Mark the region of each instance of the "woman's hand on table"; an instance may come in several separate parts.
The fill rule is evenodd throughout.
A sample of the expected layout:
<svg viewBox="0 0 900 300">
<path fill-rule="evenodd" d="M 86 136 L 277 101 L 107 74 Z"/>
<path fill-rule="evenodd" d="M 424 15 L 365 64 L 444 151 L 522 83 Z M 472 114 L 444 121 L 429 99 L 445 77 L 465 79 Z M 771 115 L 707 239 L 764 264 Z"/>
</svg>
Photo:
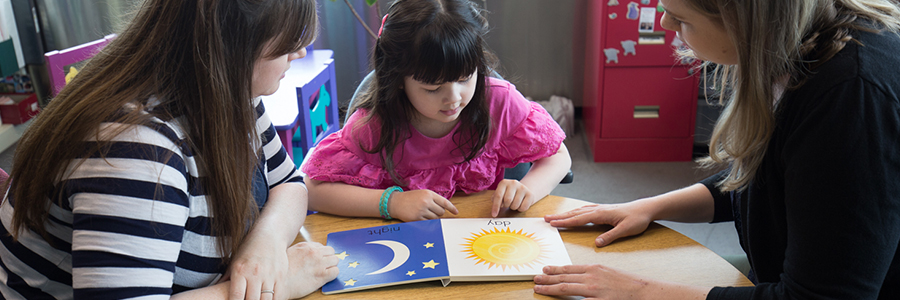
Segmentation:
<svg viewBox="0 0 900 300">
<path fill-rule="evenodd" d="M 335 255 L 332 247 L 313 242 L 302 242 L 293 245 L 282 251 L 286 259 L 283 265 L 284 277 L 280 277 L 271 284 L 262 283 L 263 288 L 254 288 L 251 283 L 259 283 L 254 277 L 232 276 L 229 292 L 229 299 L 245 299 L 249 300 L 262 299 L 292 299 L 304 297 L 318 289 L 323 285 L 337 277 L 338 271 L 337 264 L 339 260 Z M 229 268 L 229 273 L 237 270 L 241 268 Z M 261 275 L 266 275 L 265 271 L 257 269 Z M 230 280 L 227 274 L 222 280 Z M 237 289 L 242 286 L 246 287 L 242 290 Z M 263 290 L 275 291 L 263 293 Z"/>
<path fill-rule="evenodd" d="M 564 213 L 544 216 L 544 219 L 555 227 L 567 227 L 580 226 L 589 223 L 614 226 L 612 229 L 598 236 L 595 241 L 596 247 L 602 247 L 607 245 L 620 238 L 639 234 L 645 231 L 653 220 L 652 213 L 645 209 L 641 202 L 636 201 L 622 204 L 596 204 L 584 206 Z"/>
<path fill-rule="evenodd" d="M 287 249 L 290 276 L 283 289 L 289 293 L 283 297 L 279 296 L 276 291 L 276 299 L 293 299 L 303 297 L 315 291 L 328 282 L 336 278 L 339 272 L 337 265 L 339 261 L 332 247 L 313 242 L 301 242 L 293 245 Z"/>
<path fill-rule="evenodd" d="M 401 220 L 405 222 L 440 218 L 445 212 L 449 212 L 455 215 L 459 213 L 457 208 L 447 199 L 430 190 L 424 189 L 399 192 L 393 192 L 388 203 L 388 211 L 392 218 Z"/>
<path fill-rule="evenodd" d="M 501 208 L 506 208 L 523 212 L 529 209 L 537 200 L 535 194 L 526 186 L 518 180 L 509 179 L 505 179 L 500 181 L 491 198 L 492 205 L 491 216 L 496 218 Z"/>
<path fill-rule="evenodd" d="M 539 294 L 555 296 L 582 296 L 588 299 L 705 299 L 711 288 L 707 287 L 691 286 L 642 278 L 636 275 L 601 265 L 570 265 L 566 266 L 547 266 L 543 268 L 544 275 L 538 275 L 534 277 L 534 292 Z"/>
<path fill-rule="evenodd" d="M 289 258 L 286 251 L 287 245 L 273 245 L 273 241 L 278 241 L 275 237 L 263 234 L 248 235 L 234 256 L 226 274 L 221 281 L 230 280 L 229 298 L 234 300 L 243 299 L 253 300 L 258 299 L 272 299 L 272 293 L 261 293 L 265 290 L 273 290 L 275 295 L 284 295 L 288 285 L 286 279 L 289 275 Z"/>
<path fill-rule="evenodd" d="M 591 299 L 642 299 L 643 293 L 649 287 L 650 282 L 627 273 L 600 265 L 569 265 L 567 266 L 547 266 L 543 268 L 544 275 L 538 275 L 534 277 L 534 292 L 538 294 L 560 296 L 582 296 Z"/>
</svg>

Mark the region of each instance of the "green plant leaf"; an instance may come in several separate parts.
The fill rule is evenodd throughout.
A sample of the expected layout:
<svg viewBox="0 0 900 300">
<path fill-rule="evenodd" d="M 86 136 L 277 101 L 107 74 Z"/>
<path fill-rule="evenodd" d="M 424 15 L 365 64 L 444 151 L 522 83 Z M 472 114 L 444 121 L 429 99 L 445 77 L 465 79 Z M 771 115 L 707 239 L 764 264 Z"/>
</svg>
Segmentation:
<svg viewBox="0 0 900 300">
<path fill-rule="evenodd" d="M 366 3 L 370 6 L 374 5 L 377 1 L 378 0 L 366 0 Z"/>
</svg>

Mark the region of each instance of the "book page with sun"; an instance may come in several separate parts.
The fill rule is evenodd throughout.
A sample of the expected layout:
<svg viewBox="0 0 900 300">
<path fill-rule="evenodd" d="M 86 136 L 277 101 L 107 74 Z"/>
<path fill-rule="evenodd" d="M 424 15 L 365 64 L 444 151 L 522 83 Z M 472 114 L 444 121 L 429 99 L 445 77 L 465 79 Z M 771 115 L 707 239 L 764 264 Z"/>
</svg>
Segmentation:
<svg viewBox="0 0 900 300">
<path fill-rule="evenodd" d="M 485 218 L 481 219 L 442 219 L 442 224 L 447 256 L 452 281 L 483 280 L 485 276 L 492 276 L 494 280 L 523 280 L 542 273 L 542 268 L 547 265 L 569 265 L 571 262 L 556 228 L 552 227 L 541 218 Z"/>
</svg>

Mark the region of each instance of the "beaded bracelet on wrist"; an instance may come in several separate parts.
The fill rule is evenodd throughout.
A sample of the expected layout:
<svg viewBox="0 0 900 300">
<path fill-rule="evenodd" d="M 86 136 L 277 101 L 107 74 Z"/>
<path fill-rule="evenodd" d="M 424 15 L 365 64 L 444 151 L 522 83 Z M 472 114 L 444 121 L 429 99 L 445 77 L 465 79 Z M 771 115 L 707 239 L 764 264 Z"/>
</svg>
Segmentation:
<svg viewBox="0 0 900 300">
<path fill-rule="evenodd" d="M 392 218 L 388 211 L 388 203 L 390 199 L 391 194 L 395 192 L 403 192 L 402 188 L 398 186 L 393 186 L 383 191 L 380 201 L 379 208 L 382 219 L 391 220 Z"/>
</svg>

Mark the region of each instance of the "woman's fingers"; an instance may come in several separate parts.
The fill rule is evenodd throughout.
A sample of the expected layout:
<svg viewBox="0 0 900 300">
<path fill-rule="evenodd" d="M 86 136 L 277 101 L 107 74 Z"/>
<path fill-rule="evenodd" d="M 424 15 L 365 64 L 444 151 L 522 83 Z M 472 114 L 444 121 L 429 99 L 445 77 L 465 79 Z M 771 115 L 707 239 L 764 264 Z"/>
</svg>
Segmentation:
<svg viewBox="0 0 900 300">
<path fill-rule="evenodd" d="M 277 292 L 275 289 L 274 285 L 270 283 L 268 289 L 264 283 L 261 287 L 259 297 L 258 299 L 263 300 L 271 300 L 275 299 L 275 296 Z M 271 291 L 271 293 L 268 292 Z"/>
<path fill-rule="evenodd" d="M 535 285 L 534 292 L 547 295 L 570 295 L 589 296 L 588 288 L 584 283 L 589 278 L 585 274 L 590 266 L 584 265 L 570 265 L 568 266 L 546 266 L 542 269 L 545 275 L 537 275 L 534 279 Z"/>
<path fill-rule="evenodd" d="M 599 221 L 595 219 L 601 215 L 599 206 L 592 206 L 590 207 L 585 207 L 573 210 L 567 213 L 545 217 L 545 220 L 555 227 L 564 227 L 579 226 L 591 223 L 598 223 Z"/>
<path fill-rule="evenodd" d="M 232 280 L 231 280 L 229 296 L 231 300 L 243 300 L 245 299 L 247 284 L 246 280 L 241 276 L 233 276 Z"/>
<path fill-rule="evenodd" d="M 247 281 L 246 288 L 246 294 L 244 298 L 244 299 L 249 300 L 257 300 L 261 299 L 262 293 L 261 283 L 251 280 L 252 281 Z"/>
<path fill-rule="evenodd" d="M 599 205 L 595 204 L 592 204 L 561 213 L 548 215 L 545 216 L 545 221 L 565 220 L 576 216 L 585 214 L 587 212 L 593 211 Z"/>
<path fill-rule="evenodd" d="M 273 291 L 274 292 L 269 295 L 272 295 L 268 298 L 267 299 L 265 293 L 261 296 L 261 300 L 272 299 L 277 299 L 279 300 L 284 299 L 288 299 L 288 288 L 284 287 L 283 288 L 284 284 L 279 285 L 277 282 L 272 288 L 268 289 Z"/>
<path fill-rule="evenodd" d="M 555 266 L 551 266 L 549 265 L 542 268 L 542 272 L 547 275 L 570 274 L 582 274 L 586 272 L 590 265 L 577 265 Z"/>
<path fill-rule="evenodd" d="M 590 297 L 589 293 L 589 289 L 586 285 L 578 283 L 557 283 L 559 284 L 547 285 L 535 285 L 533 289 L 535 293 L 546 295 L 570 295 L 586 297 Z"/>
<path fill-rule="evenodd" d="M 627 233 L 625 226 L 617 226 L 604 233 L 599 235 L 595 240 L 595 245 L 598 247 L 602 247 L 608 245 L 614 241 L 620 238 L 625 236 L 632 235 Z"/>
</svg>

